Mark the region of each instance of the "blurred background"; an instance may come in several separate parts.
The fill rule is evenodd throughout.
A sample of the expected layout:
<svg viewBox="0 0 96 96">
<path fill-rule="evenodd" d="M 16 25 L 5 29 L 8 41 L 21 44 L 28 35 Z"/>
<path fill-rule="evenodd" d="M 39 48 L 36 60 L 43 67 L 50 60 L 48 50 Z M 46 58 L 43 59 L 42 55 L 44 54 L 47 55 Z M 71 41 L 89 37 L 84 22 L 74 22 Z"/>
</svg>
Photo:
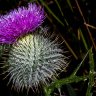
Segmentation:
<svg viewBox="0 0 96 96">
<path fill-rule="evenodd" d="M 61 77 L 58 79 L 66 78 L 71 75 L 71 74 L 80 63 L 83 59 L 85 55 L 91 47 L 92 49 L 92 51 L 94 63 L 94 73 L 96 70 L 96 5 L 95 0 L 0 0 L 0 15 L 3 15 L 11 11 L 12 10 L 21 6 L 27 6 L 27 5 L 29 2 L 36 3 L 44 8 L 46 16 L 46 18 L 42 26 L 48 26 L 50 32 L 54 32 L 59 34 L 60 38 L 64 41 L 63 46 L 66 49 L 64 50 L 68 50 L 68 53 L 66 53 L 66 56 L 70 56 L 69 59 L 70 64 L 66 70 L 66 72 L 62 72 L 59 77 Z M 90 89 L 89 87 L 91 93 L 86 94 L 88 93 L 85 92 L 88 92 L 88 85 L 90 81 L 89 79 L 85 81 L 81 81 L 77 83 L 72 82 L 71 84 L 62 85 L 60 88 L 60 91 L 58 91 L 58 88 L 54 88 L 56 89 L 52 92 L 51 96 L 96 96 L 96 86 L 95 81 L 96 81 L 95 77 L 96 75 L 95 73 L 94 80 L 94 84 L 90 87 L 93 87 Z M 11 85 L 7 86 L 8 78 L 4 80 L 1 78 L 5 77 L 1 75 L 0 78 L 0 96 L 25 96 L 27 95 L 24 91 L 19 93 L 14 90 L 11 90 Z M 87 57 L 80 68 L 77 73 L 78 76 L 84 76 L 89 74 L 91 69 L 89 63 L 91 58 Z M 43 91 L 40 91 L 40 93 L 34 93 L 30 91 L 28 95 L 28 96 L 45 96 Z M 0 73 L 2 73 L 2 69 L 0 69 Z M 0 52 L 3 52 L 1 50 L 0 48 Z M 1 57 L 1 53 L 0 54 L 0 59 Z M 92 95 L 89 94 L 91 94 L 92 92 Z"/>
</svg>

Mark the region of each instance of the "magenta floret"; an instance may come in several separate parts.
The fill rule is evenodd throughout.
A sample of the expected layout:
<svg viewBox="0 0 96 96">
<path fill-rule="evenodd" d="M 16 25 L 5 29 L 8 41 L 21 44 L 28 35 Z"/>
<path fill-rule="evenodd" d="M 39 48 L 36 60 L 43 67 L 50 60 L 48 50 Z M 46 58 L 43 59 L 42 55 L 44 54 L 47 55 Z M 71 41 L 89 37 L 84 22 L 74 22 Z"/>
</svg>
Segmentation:
<svg viewBox="0 0 96 96">
<path fill-rule="evenodd" d="M 41 25 L 44 20 L 45 16 L 44 15 L 44 11 L 41 7 L 36 5 L 37 4 L 28 4 L 28 7 L 21 7 L 12 11 L 5 15 L 0 17 L 0 43 L 5 43 L 10 44 L 14 42 L 21 36 L 29 32 L 31 32 L 37 28 L 37 27 Z"/>
</svg>

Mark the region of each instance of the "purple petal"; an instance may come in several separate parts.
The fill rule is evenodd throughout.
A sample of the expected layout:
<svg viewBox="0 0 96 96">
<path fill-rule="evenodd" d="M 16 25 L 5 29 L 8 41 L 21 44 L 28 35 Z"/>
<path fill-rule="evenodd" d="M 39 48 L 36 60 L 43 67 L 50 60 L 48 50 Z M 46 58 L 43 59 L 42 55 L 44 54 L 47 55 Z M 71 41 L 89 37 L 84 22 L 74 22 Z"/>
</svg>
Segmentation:
<svg viewBox="0 0 96 96">
<path fill-rule="evenodd" d="M 0 43 L 6 43 L 8 44 L 13 43 L 20 37 L 30 32 L 31 32 L 41 25 L 44 20 L 45 16 L 44 15 L 44 11 L 41 7 L 36 5 L 37 4 L 28 4 L 28 7 L 21 7 L 12 11 L 7 14 L 3 16 L 0 16 Z"/>
</svg>

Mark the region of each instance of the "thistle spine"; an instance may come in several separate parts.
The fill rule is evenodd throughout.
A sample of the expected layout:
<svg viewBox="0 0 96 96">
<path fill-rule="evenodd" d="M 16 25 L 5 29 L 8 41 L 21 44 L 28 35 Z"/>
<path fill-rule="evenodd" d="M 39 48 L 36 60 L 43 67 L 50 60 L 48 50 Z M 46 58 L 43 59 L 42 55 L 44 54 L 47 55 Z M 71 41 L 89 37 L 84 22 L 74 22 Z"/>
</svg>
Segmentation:
<svg viewBox="0 0 96 96">
<path fill-rule="evenodd" d="M 67 67 L 67 63 L 65 59 L 66 59 L 63 53 L 63 50 L 58 46 L 60 46 L 54 39 L 52 42 L 51 37 L 47 38 L 49 37 L 44 33 L 47 33 L 47 31 L 45 27 L 43 30 L 41 29 L 36 32 L 29 34 L 24 37 L 20 38 L 16 44 L 13 44 L 11 51 L 10 51 L 8 63 L 9 67 L 8 72 L 9 72 L 11 77 L 10 78 L 9 82 L 12 81 L 13 85 L 18 89 L 16 90 L 24 89 L 24 86 L 27 89 L 31 88 L 33 86 L 38 86 L 40 83 L 47 84 L 49 83 L 48 80 L 52 80 L 53 81 L 56 77 L 57 71 L 61 71 L 62 69 Z"/>
</svg>

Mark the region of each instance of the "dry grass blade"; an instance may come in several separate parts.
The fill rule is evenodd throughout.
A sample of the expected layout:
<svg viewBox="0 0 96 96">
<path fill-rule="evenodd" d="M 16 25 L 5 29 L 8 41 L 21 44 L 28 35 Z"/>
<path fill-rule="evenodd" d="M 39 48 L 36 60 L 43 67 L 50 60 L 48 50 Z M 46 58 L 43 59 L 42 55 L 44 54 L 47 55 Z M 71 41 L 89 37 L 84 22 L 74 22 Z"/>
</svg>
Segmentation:
<svg viewBox="0 0 96 96">
<path fill-rule="evenodd" d="M 87 30 L 91 40 L 95 50 L 96 50 L 96 46 L 91 33 L 88 26 L 86 25 L 85 26 Z M 76 0 L 75 0 L 77 7 L 83 19 L 85 25 L 86 23 L 87 24 L 83 14 L 79 5 L 78 1 Z"/>
</svg>

